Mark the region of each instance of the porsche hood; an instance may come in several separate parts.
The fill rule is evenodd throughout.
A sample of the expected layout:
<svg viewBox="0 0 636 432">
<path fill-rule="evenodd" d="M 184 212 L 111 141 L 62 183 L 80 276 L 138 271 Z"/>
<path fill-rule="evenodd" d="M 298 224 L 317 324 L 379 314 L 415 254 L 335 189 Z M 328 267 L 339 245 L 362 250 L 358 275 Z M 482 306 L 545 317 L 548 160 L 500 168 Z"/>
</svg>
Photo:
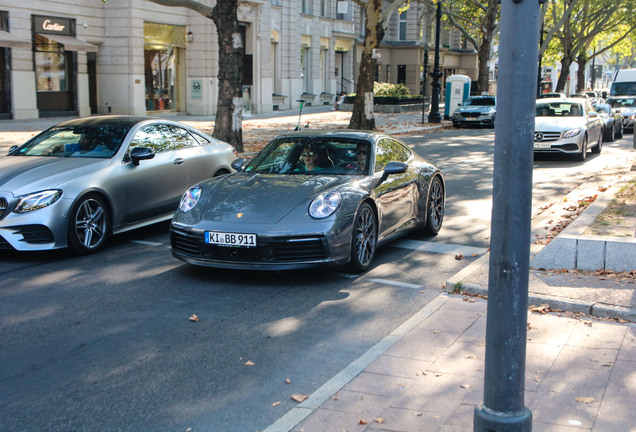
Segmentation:
<svg viewBox="0 0 636 432">
<path fill-rule="evenodd" d="M 244 224 L 262 223 L 269 224 L 277 223 L 299 206 L 304 204 L 308 205 L 314 197 L 322 192 L 335 189 L 347 180 L 339 176 L 289 175 L 285 176 L 258 174 L 235 173 L 203 186 L 211 190 L 201 198 L 204 200 L 200 217 L 204 220 L 215 222 L 230 222 Z"/>
</svg>

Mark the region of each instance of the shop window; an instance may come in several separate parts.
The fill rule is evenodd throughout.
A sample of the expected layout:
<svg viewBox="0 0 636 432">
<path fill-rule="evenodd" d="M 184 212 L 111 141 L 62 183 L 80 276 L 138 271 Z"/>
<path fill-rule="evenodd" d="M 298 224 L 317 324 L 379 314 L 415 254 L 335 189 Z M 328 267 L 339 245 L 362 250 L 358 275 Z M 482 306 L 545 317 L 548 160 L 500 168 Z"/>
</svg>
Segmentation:
<svg viewBox="0 0 636 432">
<path fill-rule="evenodd" d="M 53 41 L 41 35 L 36 34 L 34 37 L 34 54 L 37 91 L 57 91 L 64 92 L 69 90 L 69 75 L 67 57 L 65 54 L 63 45 Z"/>
</svg>

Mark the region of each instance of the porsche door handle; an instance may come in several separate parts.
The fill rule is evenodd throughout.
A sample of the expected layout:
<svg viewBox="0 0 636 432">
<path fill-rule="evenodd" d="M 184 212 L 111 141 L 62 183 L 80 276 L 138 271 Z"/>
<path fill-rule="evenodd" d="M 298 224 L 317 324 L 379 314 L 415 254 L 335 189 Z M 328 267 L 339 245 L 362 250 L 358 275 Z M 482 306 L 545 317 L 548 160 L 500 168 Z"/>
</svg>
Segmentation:
<svg viewBox="0 0 636 432">
<path fill-rule="evenodd" d="M 177 165 L 181 165 L 186 161 L 182 158 L 177 158 L 173 160 L 173 164 Z"/>
</svg>

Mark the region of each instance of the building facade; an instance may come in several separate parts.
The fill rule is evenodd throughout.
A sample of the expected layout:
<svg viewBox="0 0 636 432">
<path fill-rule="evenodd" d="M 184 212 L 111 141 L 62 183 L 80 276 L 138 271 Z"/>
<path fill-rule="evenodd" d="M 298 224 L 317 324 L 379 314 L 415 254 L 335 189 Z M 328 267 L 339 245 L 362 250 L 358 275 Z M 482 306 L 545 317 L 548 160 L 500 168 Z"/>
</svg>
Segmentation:
<svg viewBox="0 0 636 432">
<path fill-rule="evenodd" d="M 51 116 L 87 116 L 93 114 L 122 114 L 145 115 L 160 112 L 177 112 L 195 115 L 214 115 L 216 111 L 218 80 L 218 53 L 215 27 L 212 20 L 185 8 L 163 7 L 146 0 L 61 0 L 18 2 L 11 0 L 0 0 L 0 118 L 24 119 Z M 331 105 L 339 92 L 354 93 L 363 28 L 361 10 L 350 0 L 251 0 L 240 3 L 238 13 L 245 50 L 243 85 L 244 108 L 248 112 L 259 113 L 298 108 L 300 98 L 311 105 Z M 433 49 L 431 40 L 433 16 L 416 3 L 412 3 L 410 10 L 393 15 L 381 48 L 376 80 L 388 82 L 404 82 L 414 93 L 419 94 L 424 73 L 424 53 L 428 51 L 431 65 Z M 457 32 L 443 31 L 441 65 L 446 76 L 461 72 L 476 78 L 476 56 L 473 50 L 463 48 Z M 214 0 L 202 0 L 203 4 L 214 5 Z"/>
</svg>

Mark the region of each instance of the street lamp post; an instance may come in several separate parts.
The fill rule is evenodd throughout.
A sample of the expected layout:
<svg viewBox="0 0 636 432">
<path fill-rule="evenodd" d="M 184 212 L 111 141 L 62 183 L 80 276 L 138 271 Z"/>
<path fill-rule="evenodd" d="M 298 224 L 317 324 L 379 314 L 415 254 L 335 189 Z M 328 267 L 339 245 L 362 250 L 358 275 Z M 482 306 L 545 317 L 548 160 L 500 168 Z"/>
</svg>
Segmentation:
<svg viewBox="0 0 636 432">
<path fill-rule="evenodd" d="M 426 97 L 426 89 L 428 70 L 428 60 L 429 62 L 428 53 L 429 48 L 428 43 L 426 43 L 423 57 L 422 90 L 422 103 L 423 107 L 422 112 L 422 123 L 426 123 L 426 103 L 425 105 Z"/>
<path fill-rule="evenodd" d="M 428 123 L 441 123 L 441 116 L 439 110 L 439 100 L 441 85 L 440 79 L 442 76 L 439 66 L 440 25 L 441 21 L 441 6 L 442 0 L 437 0 L 436 19 L 435 49 L 434 68 L 431 76 L 433 79 L 431 84 L 432 88 L 431 103 L 431 109 L 428 118 Z"/>
</svg>

